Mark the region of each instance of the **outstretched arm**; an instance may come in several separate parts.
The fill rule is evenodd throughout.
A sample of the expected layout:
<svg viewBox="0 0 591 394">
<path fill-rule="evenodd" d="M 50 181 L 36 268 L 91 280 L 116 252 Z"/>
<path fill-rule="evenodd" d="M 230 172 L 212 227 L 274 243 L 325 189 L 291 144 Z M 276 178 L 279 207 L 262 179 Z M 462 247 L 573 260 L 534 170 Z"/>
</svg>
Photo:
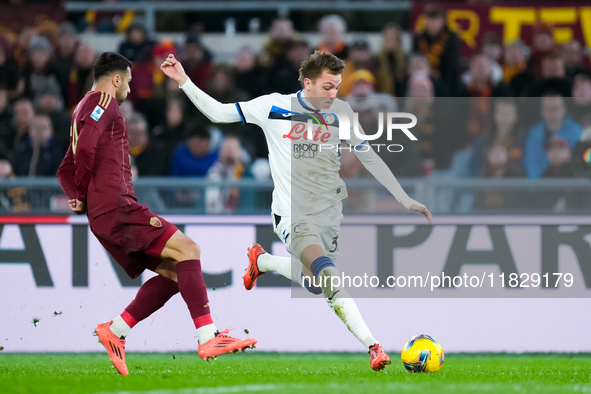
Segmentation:
<svg viewBox="0 0 591 394">
<path fill-rule="evenodd" d="M 176 81 L 195 106 L 209 119 L 215 123 L 228 123 L 241 122 L 242 120 L 235 104 L 222 104 L 198 88 L 188 77 L 179 61 L 171 54 L 164 61 L 160 68 L 167 76 Z"/>
<path fill-rule="evenodd" d="M 431 225 L 432 223 L 432 216 L 428 209 L 422 204 L 409 197 L 397 180 L 389 168 L 371 147 L 367 150 L 364 149 L 360 151 L 354 150 L 356 155 L 365 167 L 406 209 L 413 211 L 422 213 Z"/>
</svg>

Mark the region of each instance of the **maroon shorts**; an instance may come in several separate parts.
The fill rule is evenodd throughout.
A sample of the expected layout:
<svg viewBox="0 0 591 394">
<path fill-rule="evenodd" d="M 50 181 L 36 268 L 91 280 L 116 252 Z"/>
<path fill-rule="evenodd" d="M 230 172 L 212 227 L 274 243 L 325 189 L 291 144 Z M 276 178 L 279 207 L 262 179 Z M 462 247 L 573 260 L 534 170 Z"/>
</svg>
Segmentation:
<svg viewBox="0 0 591 394">
<path fill-rule="evenodd" d="M 91 230 L 100 242 L 132 279 L 137 277 L 146 269 L 155 270 L 162 261 L 161 254 L 167 242 L 177 230 L 175 226 L 150 211 L 147 206 L 136 203 L 106 212 L 93 219 L 90 223 Z"/>
</svg>

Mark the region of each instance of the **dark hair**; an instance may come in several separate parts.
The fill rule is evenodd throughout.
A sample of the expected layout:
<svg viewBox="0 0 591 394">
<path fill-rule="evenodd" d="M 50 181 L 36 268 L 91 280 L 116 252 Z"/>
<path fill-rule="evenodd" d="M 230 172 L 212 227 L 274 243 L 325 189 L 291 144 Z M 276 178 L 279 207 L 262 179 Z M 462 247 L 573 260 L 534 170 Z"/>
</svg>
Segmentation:
<svg viewBox="0 0 591 394">
<path fill-rule="evenodd" d="M 193 120 L 195 121 L 190 121 L 187 125 L 185 129 L 185 138 L 188 139 L 196 137 L 203 139 L 211 139 L 211 133 L 208 127 L 201 122 Z"/>
<path fill-rule="evenodd" d="M 317 50 L 305 60 L 302 63 L 299 70 L 299 80 L 303 87 L 303 85 L 306 78 L 314 80 L 322 75 L 323 71 L 327 71 L 334 75 L 340 75 L 345 67 L 345 62 L 334 55 L 333 54 Z"/>
<path fill-rule="evenodd" d="M 446 16 L 446 11 L 437 4 L 433 3 L 429 3 L 431 4 L 427 4 L 424 8 L 424 14 L 429 18 L 445 18 Z"/>
<path fill-rule="evenodd" d="M 94 61 L 93 66 L 93 72 L 94 82 L 98 81 L 102 77 L 110 75 L 117 72 L 126 72 L 132 65 L 131 61 L 126 58 L 118 53 L 110 52 L 104 52 Z"/>
</svg>

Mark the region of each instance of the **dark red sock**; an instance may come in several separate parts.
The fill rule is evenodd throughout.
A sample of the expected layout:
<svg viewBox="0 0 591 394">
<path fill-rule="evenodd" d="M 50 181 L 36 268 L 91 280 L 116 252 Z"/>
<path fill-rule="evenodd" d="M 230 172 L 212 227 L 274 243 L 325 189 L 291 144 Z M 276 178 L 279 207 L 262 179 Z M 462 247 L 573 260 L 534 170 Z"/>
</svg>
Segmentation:
<svg viewBox="0 0 591 394">
<path fill-rule="evenodd" d="M 187 305 L 196 327 L 196 329 L 208 324 L 212 324 L 206 286 L 202 274 L 200 260 L 186 260 L 177 263 L 176 268 L 178 283 L 178 287 L 183 298 Z"/>
<path fill-rule="evenodd" d="M 175 281 L 166 278 L 162 276 L 158 275 L 145 282 L 139 289 L 135 299 L 130 303 L 121 315 L 122 319 L 132 328 L 138 322 L 146 318 L 159 309 L 173 296 L 179 292 L 179 287 Z"/>
</svg>

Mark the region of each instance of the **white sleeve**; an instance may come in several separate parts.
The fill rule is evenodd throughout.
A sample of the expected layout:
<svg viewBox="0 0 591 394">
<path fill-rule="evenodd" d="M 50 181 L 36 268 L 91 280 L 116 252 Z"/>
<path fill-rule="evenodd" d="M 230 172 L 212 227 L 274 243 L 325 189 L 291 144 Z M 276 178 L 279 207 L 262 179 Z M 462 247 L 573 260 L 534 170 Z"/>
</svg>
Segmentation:
<svg viewBox="0 0 591 394">
<path fill-rule="evenodd" d="M 215 123 L 230 123 L 239 122 L 242 120 L 236 104 L 224 104 L 219 102 L 200 89 L 189 79 L 180 87 L 195 106 L 210 120 Z"/>
<path fill-rule="evenodd" d="M 400 203 L 407 209 L 414 204 L 422 208 L 426 208 L 424 205 L 409 197 L 397 180 L 389 168 L 373 149 L 371 145 L 365 144 L 368 146 L 359 147 L 353 151 L 364 166 L 396 199 Z"/>
<path fill-rule="evenodd" d="M 279 95 L 276 93 L 260 96 L 249 101 L 236 103 L 237 108 L 243 124 L 254 124 L 263 127 L 263 123 L 267 121 L 272 105 L 275 100 L 274 95 Z"/>
</svg>

